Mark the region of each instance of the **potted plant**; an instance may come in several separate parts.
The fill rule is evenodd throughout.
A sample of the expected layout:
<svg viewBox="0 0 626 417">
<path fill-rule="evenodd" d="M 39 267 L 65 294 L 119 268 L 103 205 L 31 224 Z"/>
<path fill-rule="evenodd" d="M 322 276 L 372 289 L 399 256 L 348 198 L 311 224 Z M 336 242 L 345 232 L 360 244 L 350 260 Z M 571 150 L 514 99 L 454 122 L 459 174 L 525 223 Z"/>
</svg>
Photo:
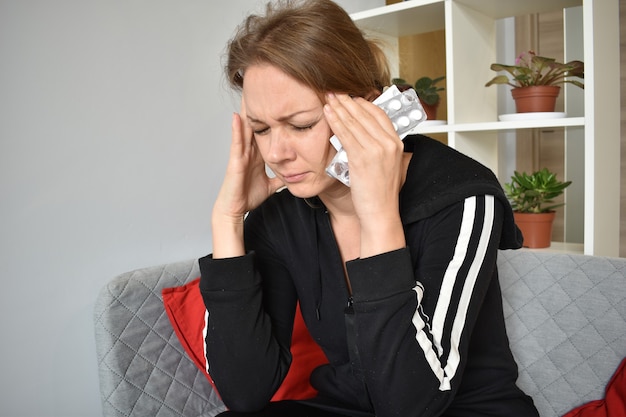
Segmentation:
<svg viewBox="0 0 626 417">
<path fill-rule="evenodd" d="M 506 84 L 513 87 L 512 94 L 516 104 L 517 113 L 536 112 L 554 112 L 556 100 L 560 92 L 560 84 L 570 83 L 584 89 L 584 84 L 574 78 L 584 79 L 584 63 L 575 59 L 567 63 L 558 63 L 555 59 L 539 56 L 532 50 L 520 54 L 516 59 L 515 65 L 491 64 L 491 71 L 505 71 L 509 73 L 511 78 L 506 75 L 498 75 L 485 84 L 487 86 L 498 84 Z M 532 97 L 536 95 L 543 101 L 534 101 Z"/>
<path fill-rule="evenodd" d="M 445 76 L 434 78 L 435 79 L 425 76 L 418 79 L 413 86 L 409 85 L 403 78 L 395 78 L 391 81 L 401 90 L 413 87 L 416 92 L 427 115 L 427 120 L 436 120 L 437 110 L 440 100 L 439 92 L 444 90 L 445 87 L 437 86 L 438 83 L 445 79 Z"/>
<path fill-rule="evenodd" d="M 565 204 L 563 203 L 554 203 L 554 199 L 562 194 L 572 181 L 559 181 L 554 173 L 545 168 L 531 174 L 515 172 L 511 178 L 511 182 L 504 184 L 505 193 L 513 208 L 515 221 L 524 236 L 524 246 L 531 248 L 542 248 L 550 246 L 553 222 L 555 215 L 554 209 Z"/>
</svg>

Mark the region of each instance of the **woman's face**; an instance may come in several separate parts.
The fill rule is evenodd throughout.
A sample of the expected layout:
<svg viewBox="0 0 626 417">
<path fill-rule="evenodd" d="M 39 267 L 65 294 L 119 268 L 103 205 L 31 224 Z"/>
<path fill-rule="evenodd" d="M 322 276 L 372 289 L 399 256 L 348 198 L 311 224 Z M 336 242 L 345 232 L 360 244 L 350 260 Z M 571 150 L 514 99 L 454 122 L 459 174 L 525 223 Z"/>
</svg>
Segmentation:
<svg viewBox="0 0 626 417">
<path fill-rule="evenodd" d="M 333 135 L 323 115 L 323 104 L 315 92 L 277 68 L 266 64 L 250 66 L 245 73 L 243 87 L 243 103 L 246 121 L 252 129 L 257 146 L 264 160 L 270 168 L 283 182 L 294 196 L 304 198 L 318 195 L 332 187 L 341 187 L 340 183 L 326 174 L 325 169 L 336 152 L 328 140 Z"/>
</svg>

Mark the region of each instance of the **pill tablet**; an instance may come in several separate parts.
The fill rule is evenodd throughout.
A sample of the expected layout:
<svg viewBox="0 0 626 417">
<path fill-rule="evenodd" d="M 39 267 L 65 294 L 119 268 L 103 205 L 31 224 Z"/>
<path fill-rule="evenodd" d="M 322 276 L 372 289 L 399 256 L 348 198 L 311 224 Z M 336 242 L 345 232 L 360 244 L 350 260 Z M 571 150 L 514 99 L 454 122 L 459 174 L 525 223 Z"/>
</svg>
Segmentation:
<svg viewBox="0 0 626 417">
<path fill-rule="evenodd" d="M 411 111 L 409 115 L 409 117 L 413 120 L 421 120 L 423 114 L 420 110 L 416 109 L 412 111 Z"/>
<path fill-rule="evenodd" d="M 392 110 L 399 110 L 402 106 L 402 102 L 401 104 L 400 100 L 394 99 L 388 103 L 387 107 Z"/>
<path fill-rule="evenodd" d="M 406 116 L 402 116 L 397 119 L 398 126 L 405 127 L 409 125 L 410 124 L 410 120 L 409 117 Z"/>
</svg>

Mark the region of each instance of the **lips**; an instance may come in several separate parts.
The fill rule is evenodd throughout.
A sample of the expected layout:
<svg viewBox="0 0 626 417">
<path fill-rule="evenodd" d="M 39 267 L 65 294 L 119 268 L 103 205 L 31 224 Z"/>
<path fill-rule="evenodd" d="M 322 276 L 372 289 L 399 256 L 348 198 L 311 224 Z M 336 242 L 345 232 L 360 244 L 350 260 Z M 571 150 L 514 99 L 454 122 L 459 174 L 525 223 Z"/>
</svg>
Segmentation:
<svg viewBox="0 0 626 417">
<path fill-rule="evenodd" d="M 302 181 L 305 177 L 306 176 L 306 172 L 301 172 L 303 173 L 295 173 L 285 174 L 281 175 L 282 178 L 284 182 L 289 183 L 296 183 Z"/>
</svg>

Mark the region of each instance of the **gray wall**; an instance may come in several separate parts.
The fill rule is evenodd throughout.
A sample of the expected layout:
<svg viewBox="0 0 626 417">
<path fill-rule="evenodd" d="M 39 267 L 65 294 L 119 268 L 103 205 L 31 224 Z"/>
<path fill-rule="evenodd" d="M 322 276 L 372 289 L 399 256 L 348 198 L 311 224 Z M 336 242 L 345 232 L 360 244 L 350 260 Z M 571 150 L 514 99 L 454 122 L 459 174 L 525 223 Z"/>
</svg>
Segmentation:
<svg viewBox="0 0 626 417">
<path fill-rule="evenodd" d="M 253 0 L 231 0 L 227 4 L 210 0 L 93 0 L 0 0 L 0 272 L 4 289 L 0 290 L 0 332 L 2 339 L 0 359 L 0 416 L 97 416 L 101 414 L 92 321 L 94 298 L 108 279 L 127 270 L 201 256 L 211 250 L 210 209 L 224 170 L 230 135 L 230 115 L 235 108 L 233 99 L 223 87 L 220 58 L 225 42 L 246 11 L 264 2 Z M 379 0 L 346 0 L 339 2 L 351 12 L 384 3 Z"/>
</svg>

